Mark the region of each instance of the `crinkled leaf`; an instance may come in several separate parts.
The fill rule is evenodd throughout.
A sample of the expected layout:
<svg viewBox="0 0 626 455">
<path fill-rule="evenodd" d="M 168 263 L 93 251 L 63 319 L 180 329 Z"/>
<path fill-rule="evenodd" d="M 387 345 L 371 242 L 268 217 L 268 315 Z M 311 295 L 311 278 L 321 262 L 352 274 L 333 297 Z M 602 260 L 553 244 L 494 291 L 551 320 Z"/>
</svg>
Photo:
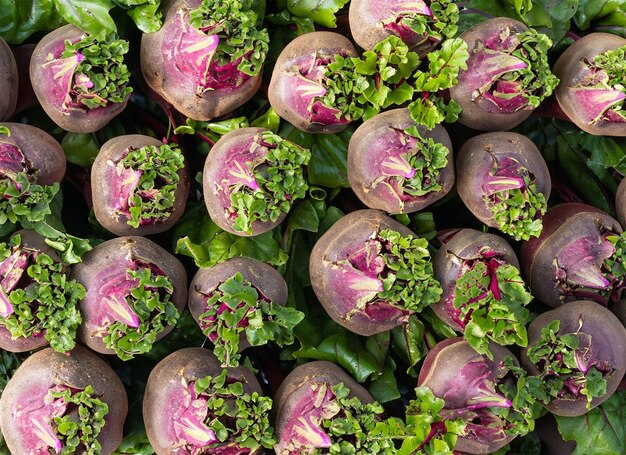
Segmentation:
<svg viewBox="0 0 626 455">
<path fill-rule="evenodd" d="M 336 19 L 335 15 L 341 8 L 347 4 L 349 0 L 287 0 L 287 7 L 290 12 L 298 16 L 309 18 L 316 23 L 329 28 L 336 28 Z"/>
<path fill-rule="evenodd" d="M 68 23 L 73 24 L 87 33 L 100 36 L 102 38 L 112 33 L 116 33 L 117 29 L 115 23 L 108 12 L 113 6 L 112 0 L 54 0 L 55 7 L 60 16 Z"/>
<path fill-rule="evenodd" d="M 281 247 L 281 236 L 279 228 L 253 237 L 244 237 L 235 235 L 222 230 L 210 218 L 203 203 L 189 203 L 185 213 L 174 229 L 173 238 L 176 242 L 175 252 L 192 258 L 198 267 L 210 267 L 222 261 L 233 257 L 246 256 L 268 263 L 276 267 L 284 266 L 287 261 L 288 255 Z"/>
<path fill-rule="evenodd" d="M 556 416 L 559 431 L 566 441 L 576 441 L 576 447 L 572 455 L 622 455 L 626 450 L 626 391 L 619 391 L 599 406 L 579 417 L 568 417 Z"/>
</svg>

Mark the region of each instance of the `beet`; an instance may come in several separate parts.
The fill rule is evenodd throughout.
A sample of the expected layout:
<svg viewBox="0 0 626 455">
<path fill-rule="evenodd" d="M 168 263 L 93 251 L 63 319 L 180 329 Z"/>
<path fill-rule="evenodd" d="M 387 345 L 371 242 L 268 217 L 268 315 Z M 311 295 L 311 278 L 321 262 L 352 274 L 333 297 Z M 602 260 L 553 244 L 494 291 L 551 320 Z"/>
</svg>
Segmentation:
<svg viewBox="0 0 626 455">
<path fill-rule="evenodd" d="M 498 236 L 469 229 L 462 229 L 440 248 L 433 260 L 435 277 L 441 284 L 443 291 L 442 298 L 431 306 L 439 318 L 455 330 L 463 333 L 465 338 L 478 353 L 490 356 L 488 348 L 490 340 L 501 345 L 517 344 L 524 347 L 527 343 L 526 323 L 529 313 L 525 306 L 533 299 L 520 276 L 518 259 L 510 245 Z"/>
<path fill-rule="evenodd" d="M 59 452 L 62 448 L 70 453 L 81 453 L 86 452 L 110 455 L 119 445 L 122 439 L 124 423 L 128 408 L 127 396 L 123 385 L 115 373 L 106 363 L 84 347 L 78 345 L 68 354 L 62 354 L 47 348 L 32 355 L 24 361 L 4 389 L 0 402 L 0 426 L 8 448 L 12 454 L 25 454 Z M 59 431 L 60 425 L 64 425 L 66 434 Z M 69 445 L 74 438 L 76 446 Z"/>
<path fill-rule="evenodd" d="M 334 32 L 312 32 L 297 37 L 284 48 L 277 59 L 272 75 L 268 92 L 270 104 L 277 114 L 297 128 L 307 132 L 324 133 L 339 133 L 347 127 L 349 120 L 341 115 L 337 108 L 320 100 L 327 92 L 328 78 L 325 74 L 327 67 L 337 55 L 344 57 L 356 57 L 357 53 L 353 45 L 346 37 Z"/>
<path fill-rule="evenodd" d="M 142 237 L 131 236 L 118 238 L 101 243 L 83 257 L 83 261 L 74 268 L 73 275 L 88 291 L 80 306 L 83 322 L 79 329 L 79 338 L 93 350 L 106 354 L 116 354 L 125 361 L 136 355 L 149 352 L 154 342 L 160 339 L 173 329 L 187 302 L 187 280 L 184 267 L 175 257 L 153 242 Z"/>
<path fill-rule="evenodd" d="M 164 98 L 183 114 L 192 119 L 204 121 L 227 114 L 251 99 L 260 87 L 262 68 L 268 48 L 269 37 L 265 29 L 260 30 L 255 26 L 258 21 L 256 12 L 241 7 L 244 2 L 234 2 L 199 0 L 178 0 L 168 5 L 163 26 L 156 32 L 144 34 L 141 43 L 141 69 L 144 77 L 151 89 Z"/>
<path fill-rule="evenodd" d="M 46 244 L 45 238 L 33 231 L 21 230 L 13 234 L 8 244 L 0 242 L 0 348 L 13 352 L 23 352 L 33 350 L 50 344 L 55 351 L 66 352 L 74 348 L 77 329 L 82 320 L 78 307 L 79 301 L 84 297 L 86 292 L 83 286 L 68 278 L 69 272 L 68 267 L 64 264 L 56 251 Z"/>
<path fill-rule="evenodd" d="M 435 396 L 445 400 L 445 405 L 439 414 L 445 418 L 461 418 L 466 421 L 465 434 L 458 437 L 455 451 L 471 454 L 489 454 L 503 447 L 516 437 L 516 433 L 507 429 L 509 425 L 506 419 L 498 414 L 499 410 L 512 408 L 512 401 L 501 391 L 501 386 L 509 380 L 504 362 L 507 357 L 511 359 L 513 365 L 518 365 L 517 359 L 505 348 L 492 343 L 488 346 L 493 355 L 493 360 L 479 354 L 462 338 L 450 338 L 438 343 L 427 355 L 418 378 L 418 385 L 430 388 Z"/>
<path fill-rule="evenodd" d="M 185 348 L 168 355 L 151 372 L 147 382 L 143 402 L 143 416 L 149 441 L 157 455 L 181 453 L 250 454 L 260 453 L 262 444 L 270 448 L 275 441 L 272 436 L 268 417 L 271 400 L 261 396 L 261 387 L 251 371 L 243 367 L 221 369 L 220 363 L 210 351 L 200 348 Z M 217 385 L 206 377 L 220 380 Z"/>
<path fill-rule="evenodd" d="M 358 334 L 368 336 L 388 330 L 407 322 L 410 315 L 439 300 L 441 289 L 433 276 L 432 265 L 427 240 L 416 237 L 407 227 L 375 210 L 359 210 L 342 217 L 317 241 L 310 255 L 310 276 L 314 291 L 320 302 L 331 318 L 341 325 Z"/>
<path fill-rule="evenodd" d="M 103 145 L 94 162 L 91 171 L 91 178 L 94 213 L 99 223 L 105 228 L 117 235 L 149 235 L 166 231 L 178 221 L 184 212 L 189 191 L 189 178 L 184 156 L 176 144 L 165 144 L 149 136 L 137 135 L 125 135 L 111 139 Z"/>
<path fill-rule="evenodd" d="M 414 51 L 423 57 L 438 46 L 443 39 L 453 37 L 457 30 L 456 22 L 458 18 L 458 6 L 448 0 L 423 1 L 389 0 L 351 0 L 349 14 L 350 28 L 353 39 L 362 49 L 371 50 L 379 42 L 391 35 L 398 36 Z"/>
<path fill-rule="evenodd" d="M 6 120 L 12 116 L 16 109 L 18 97 L 18 92 L 19 80 L 17 64 L 13 54 L 11 50 L 4 39 L 0 38 L 0 121 Z"/>
<path fill-rule="evenodd" d="M 626 330 L 619 320 L 609 310 L 595 302 L 587 300 L 582 300 L 568 303 L 538 316 L 528 327 L 529 344 L 522 352 L 521 361 L 530 374 L 538 376 L 550 391 L 551 399 L 546 407 L 551 413 L 561 416 L 577 416 L 582 415 L 611 397 L 626 372 Z"/>
<path fill-rule="evenodd" d="M 249 346 L 259 346 L 273 340 L 281 346 L 294 343 L 293 327 L 301 321 L 304 314 L 292 308 L 284 308 L 287 298 L 287 286 L 282 276 L 272 267 L 255 259 L 239 257 L 225 260 L 212 267 L 199 269 L 191 283 L 189 294 L 189 308 L 192 315 L 204 333 L 215 346 L 214 353 L 223 366 L 236 366 L 240 357 L 238 353 Z"/>
<path fill-rule="evenodd" d="M 452 145 L 447 131 L 439 125 L 430 130 L 416 124 L 411 118 L 408 109 L 395 109 L 377 115 L 367 120 L 355 131 L 350 140 L 348 151 L 348 177 L 351 187 L 362 202 L 370 208 L 383 210 L 389 213 L 409 213 L 421 210 L 445 196 L 454 184 L 454 168 L 452 156 Z"/>
<path fill-rule="evenodd" d="M 274 449 L 278 455 L 284 455 L 319 448 L 329 447 L 332 442 L 329 436 L 322 427 L 322 421 L 336 416 L 340 417 L 341 409 L 332 390 L 333 386 L 342 383 L 350 391 L 348 396 L 357 398 L 364 404 L 373 403 L 373 399 L 367 391 L 339 367 L 331 362 L 321 361 L 315 361 L 297 367 L 287 376 L 276 394 L 273 410 L 278 443 Z"/>
<path fill-rule="evenodd" d="M 560 55 L 554 67 L 554 71 L 561 81 L 555 92 L 559 105 L 566 115 L 581 129 L 589 134 L 609 136 L 626 136 L 626 111 L 623 106 L 626 95 L 623 76 L 624 68 L 624 53 L 626 49 L 626 38 L 610 33 L 589 33 L 573 43 Z"/>
<path fill-rule="evenodd" d="M 619 300 L 624 283 L 622 252 L 623 245 L 622 229 L 618 222 L 608 215 L 595 207 L 577 203 L 559 204 L 549 209 L 543 219 L 544 228 L 540 236 L 524 242 L 521 249 L 521 265 L 532 293 L 538 300 L 553 307 L 558 307 L 567 301 L 589 299 L 605 305 Z"/>
<path fill-rule="evenodd" d="M 237 235 L 244 236 L 256 235 L 269 231 L 282 222 L 296 200 L 305 197 L 308 185 L 303 173 L 311 155 L 309 151 L 263 128 L 250 127 L 237 129 L 226 134 L 216 142 L 205 162 L 203 173 L 203 189 L 205 201 L 211 219 L 224 230 Z"/>
<path fill-rule="evenodd" d="M 494 227 L 518 240 L 538 236 L 542 230 L 541 218 L 547 208 L 547 201 L 550 195 L 551 181 L 547 166 L 536 146 L 526 137 L 516 133 L 505 132 L 484 133 L 469 139 L 461 148 L 456 160 L 457 174 L 457 190 L 464 203 L 477 218 L 490 227 Z"/>
<path fill-rule="evenodd" d="M 458 84 L 450 89 L 450 97 L 460 105 L 462 110 L 458 121 L 471 128 L 488 131 L 501 131 L 511 129 L 526 119 L 544 98 L 549 96 L 559 80 L 551 73 L 546 54 L 552 46 L 551 40 L 545 35 L 539 34 L 518 21 L 510 18 L 498 17 L 481 22 L 459 35 L 468 45 L 469 58 L 467 62 L 467 69 L 459 74 Z"/>
<path fill-rule="evenodd" d="M 30 65 L 30 76 L 35 93 L 41 105 L 51 119 L 59 126 L 68 131 L 78 133 L 90 133 L 101 129 L 125 108 L 132 88 L 128 85 L 130 74 L 122 58 L 128 50 L 128 42 L 123 40 L 105 41 L 93 35 L 87 35 L 74 25 L 66 25 L 51 32 L 42 39 L 33 52 Z"/>
</svg>

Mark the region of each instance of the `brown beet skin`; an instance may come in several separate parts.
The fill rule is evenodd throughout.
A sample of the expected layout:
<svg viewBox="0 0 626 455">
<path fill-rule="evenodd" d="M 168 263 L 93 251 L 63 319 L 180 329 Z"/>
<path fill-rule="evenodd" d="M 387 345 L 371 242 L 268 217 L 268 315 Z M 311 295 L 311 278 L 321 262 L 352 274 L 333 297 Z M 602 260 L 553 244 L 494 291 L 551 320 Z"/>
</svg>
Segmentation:
<svg viewBox="0 0 626 455">
<path fill-rule="evenodd" d="M 75 109 L 64 112 L 62 106 L 62 99 L 53 100 L 50 96 L 53 91 L 64 90 L 54 85 L 54 74 L 50 65 L 45 65 L 51 55 L 58 59 L 64 50 L 64 42 L 68 40 L 73 43 L 79 41 L 84 35 L 80 29 L 72 25 L 66 25 L 55 30 L 46 35 L 39 43 L 33 52 L 30 65 L 30 76 L 35 94 L 41 105 L 51 119 L 59 126 L 68 131 L 76 133 L 89 133 L 97 131 L 104 127 L 116 116 L 123 111 L 126 106 L 129 96 L 121 103 L 110 103 L 106 106 L 84 111 Z"/>
<path fill-rule="evenodd" d="M 389 213 L 411 213 L 421 210 L 442 198 L 448 193 L 454 184 L 455 176 L 451 140 L 445 128 L 438 124 L 431 131 L 420 125 L 418 129 L 423 138 L 432 138 L 435 142 L 443 144 L 449 149 L 447 166 L 440 170 L 437 180 L 442 187 L 439 191 L 429 193 L 423 196 L 408 196 L 408 200 L 402 201 L 382 185 L 371 188 L 375 180 L 381 176 L 380 169 L 381 163 L 388 154 L 384 152 L 388 146 L 382 135 L 394 131 L 391 129 L 405 130 L 416 124 L 411 118 L 407 108 L 387 111 L 374 116 L 366 121 L 356 129 L 349 142 L 347 167 L 350 186 L 360 200 L 369 208 L 382 210 Z"/>
<path fill-rule="evenodd" d="M 118 447 L 122 440 L 124 423 L 128 409 L 126 392 L 122 383 L 111 367 L 87 348 L 78 345 L 68 354 L 58 353 L 49 348 L 39 351 L 25 360 L 8 383 L 0 400 L 0 427 L 8 448 L 14 454 L 26 454 L 23 436 L 18 425 L 21 407 L 44 406 L 43 398 L 51 387 L 60 385 L 83 390 L 91 384 L 96 395 L 108 405 L 109 410 L 105 418 L 106 423 L 98 437 L 102 447 L 100 454 L 109 455 Z"/>
<path fill-rule="evenodd" d="M 559 335 L 579 332 L 588 334 L 592 336 L 592 350 L 595 351 L 592 359 L 601 362 L 609 362 L 615 370 L 609 375 L 604 377 L 607 381 L 607 393 L 602 397 L 595 397 L 591 402 L 591 408 L 596 407 L 609 398 L 616 390 L 626 371 L 626 329 L 615 315 L 606 308 L 599 304 L 588 300 L 570 302 L 555 309 L 541 314 L 529 325 L 528 331 L 529 345 L 522 349 L 521 362 L 531 375 L 541 374 L 536 365 L 531 362 L 527 355 L 528 349 L 535 346 L 541 337 L 541 330 L 555 320 L 560 320 Z M 589 411 L 586 407 L 587 398 L 583 396 L 578 399 L 553 399 L 546 407 L 551 413 L 561 416 L 580 416 Z"/>
<path fill-rule="evenodd" d="M 121 264 L 128 260 L 139 259 L 156 265 L 163 270 L 173 285 L 173 293 L 170 299 L 181 314 L 187 304 L 187 281 L 185 269 L 179 260 L 157 244 L 145 238 L 136 236 L 114 238 L 98 245 L 84 255 L 81 263 L 77 264 L 73 271 L 73 277 L 87 289 L 87 295 L 81 303 L 81 313 L 84 320 L 78 330 L 78 336 L 87 346 L 96 351 L 105 354 L 115 354 L 114 350 L 107 348 L 103 340 L 104 336 L 97 333 L 102 328 L 96 323 L 100 316 L 98 309 L 100 299 L 99 290 L 106 281 L 111 278 L 107 273 L 117 273 L 122 271 Z M 156 336 L 157 341 L 169 333 L 174 327 L 168 326 Z"/>
<path fill-rule="evenodd" d="M 217 377 L 222 371 L 220 363 L 210 350 L 199 348 L 184 348 L 169 355 L 156 365 L 150 374 L 146 386 L 143 402 L 143 416 L 149 441 L 157 455 L 167 455 L 178 453 L 174 445 L 177 441 L 175 436 L 172 416 L 180 407 L 184 406 L 183 399 L 182 385 L 208 376 Z M 244 392 L 251 394 L 255 392 L 262 394 L 260 385 L 251 371 L 244 367 L 227 368 L 229 379 L 243 382 Z"/>
<path fill-rule="evenodd" d="M 560 82 L 555 91 L 556 98 L 562 110 L 578 127 L 589 134 L 609 136 L 626 136 L 626 123 L 611 122 L 605 119 L 600 119 L 596 124 L 591 124 L 583 118 L 579 102 L 575 97 L 571 87 L 579 83 L 587 72 L 585 61 L 592 61 L 595 56 L 608 50 L 612 50 L 626 45 L 626 38 L 610 33 L 589 33 L 572 43 L 559 57 L 554 66 L 553 72 L 559 78 Z"/>
<path fill-rule="evenodd" d="M 131 148 L 137 149 L 146 146 L 161 146 L 162 142 L 149 136 L 139 135 L 125 135 L 111 139 L 102 146 L 91 168 L 91 178 L 93 205 L 94 213 L 99 223 L 106 229 L 119 236 L 136 235 L 149 235 L 164 232 L 174 225 L 180 218 L 184 212 L 189 191 L 189 179 L 187 165 L 178 171 L 179 181 L 174 194 L 175 202 L 169 217 L 140 226 L 136 228 L 128 224 L 128 218 L 122 214 L 118 214 L 115 205 L 118 198 L 119 187 L 111 184 L 116 175 L 115 164 L 124 157 L 125 153 Z"/>
<path fill-rule="evenodd" d="M 0 36 L 0 121 L 6 120 L 12 116 L 16 109 L 18 97 L 18 92 L 19 80 L 17 63 L 11 50 L 5 41 Z"/>
</svg>

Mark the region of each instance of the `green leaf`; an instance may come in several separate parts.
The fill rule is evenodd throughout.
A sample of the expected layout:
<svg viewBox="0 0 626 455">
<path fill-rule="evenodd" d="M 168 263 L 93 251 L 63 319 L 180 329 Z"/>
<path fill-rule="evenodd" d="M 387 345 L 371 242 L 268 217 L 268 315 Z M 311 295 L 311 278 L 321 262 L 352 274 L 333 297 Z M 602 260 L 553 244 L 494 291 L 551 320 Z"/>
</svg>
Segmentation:
<svg viewBox="0 0 626 455">
<path fill-rule="evenodd" d="M 98 36 L 102 38 L 118 31 L 115 24 L 108 11 L 114 6 L 111 0 L 54 0 L 55 7 L 59 14 L 66 22 L 74 25 L 89 34 Z"/>
<path fill-rule="evenodd" d="M 321 341 L 320 345 L 314 346 L 307 346 L 303 345 L 302 348 L 294 353 L 294 357 L 299 358 L 331 361 L 338 364 L 348 371 L 350 375 L 360 382 L 364 382 L 370 377 L 381 373 L 376 358 L 369 352 L 366 349 L 361 338 L 357 335 L 344 329 L 338 329 L 336 333 Z"/>
<path fill-rule="evenodd" d="M 0 36 L 10 44 L 20 44 L 30 37 L 33 33 L 50 31 L 62 26 L 62 20 L 55 8 L 53 0 L 0 0 Z"/>
<path fill-rule="evenodd" d="M 305 18 L 309 18 L 316 23 L 329 28 L 336 28 L 336 19 L 335 15 L 343 6 L 347 4 L 349 0 L 287 0 L 287 7 L 291 13 Z"/>
<path fill-rule="evenodd" d="M 576 447 L 572 455 L 620 455 L 626 453 L 626 391 L 619 391 L 599 406 L 579 417 L 566 417 L 556 416 L 559 431 L 566 441 L 576 441 Z"/>
<path fill-rule="evenodd" d="M 401 393 L 400 393 L 394 372 L 396 365 L 391 358 L 387 358 L 387 363 L 382 375 L 373 378 L 368 387 L 368 391 L 372 394 L 373 398 L 380 403 L 384 403 L 395 400 L 401 397 Z"/>
<path fill-rule="evenodd" d="M 280 124 L 280 118 L 271 106 L 264 114 L 253 121 L 250 126 L 255 127 L 260 127 L 268 129 L 273 132 L 277 134 Z"/>
<path fill-rule="evenodd" d="M 149 0 L 142 4 L 133 6 L 126 12 L 133 20 L 137 26 L 138 29 L 145 33 L 152 33 L 158 31 L 164 23 L 161 20 L 161 13 L 158 12 L 160 0 Z M 121 2 L 125 0 L 117 0 Z"/>
<path fill-rule="evenodd" d="M 284 266 L 288 258 L 287 254 L 281 247 L 281 236 L 278 228 L 254 237 L 241 237 L 222 230 L 209 217 L 203 202 L 190 202 L 184 215 L 174 228 L 173 237 L 176 241 L 175 252 L 192 258 L 198 267 L 210 267 L 221 261 L 234 257 L 244 256 L 253 258 L 270 264 L 276 267 Z"/>
<path fill-rule="evenodd" d="M 153 455 L 154 451 L 145 432 L 137 433 L 139 432 L 136 432 L 125 435 L 120 445 L 113 453 L 113 455 L 128 455 L 132 454 L 143 455 Z"/>
<path fill-rule="evenodd" d="M 69 132 L 64 136 L 61 144 L 68 162 L 84 167 L 92 165 L 100 149 L 100 145 L 95 137 L 95 135 L 86 133 L 73 133 Z"/>
</svg>

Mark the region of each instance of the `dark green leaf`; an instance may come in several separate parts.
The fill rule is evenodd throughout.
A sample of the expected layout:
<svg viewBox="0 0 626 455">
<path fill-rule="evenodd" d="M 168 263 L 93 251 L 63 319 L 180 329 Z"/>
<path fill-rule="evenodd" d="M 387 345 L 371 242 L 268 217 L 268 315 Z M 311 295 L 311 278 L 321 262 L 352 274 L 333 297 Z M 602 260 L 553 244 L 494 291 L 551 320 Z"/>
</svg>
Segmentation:
<svg viewBox="0 0 626 455">
<path fill-rule="evenodd" d="M 579 417 L 566 417 L 556 416 L 559 431 L 566 441 L 575 440 L 577 445 L 572 455 L 623 455 L 626 451 L 626 391 L 619 391 L 598 407 Z"/>
</svg>

